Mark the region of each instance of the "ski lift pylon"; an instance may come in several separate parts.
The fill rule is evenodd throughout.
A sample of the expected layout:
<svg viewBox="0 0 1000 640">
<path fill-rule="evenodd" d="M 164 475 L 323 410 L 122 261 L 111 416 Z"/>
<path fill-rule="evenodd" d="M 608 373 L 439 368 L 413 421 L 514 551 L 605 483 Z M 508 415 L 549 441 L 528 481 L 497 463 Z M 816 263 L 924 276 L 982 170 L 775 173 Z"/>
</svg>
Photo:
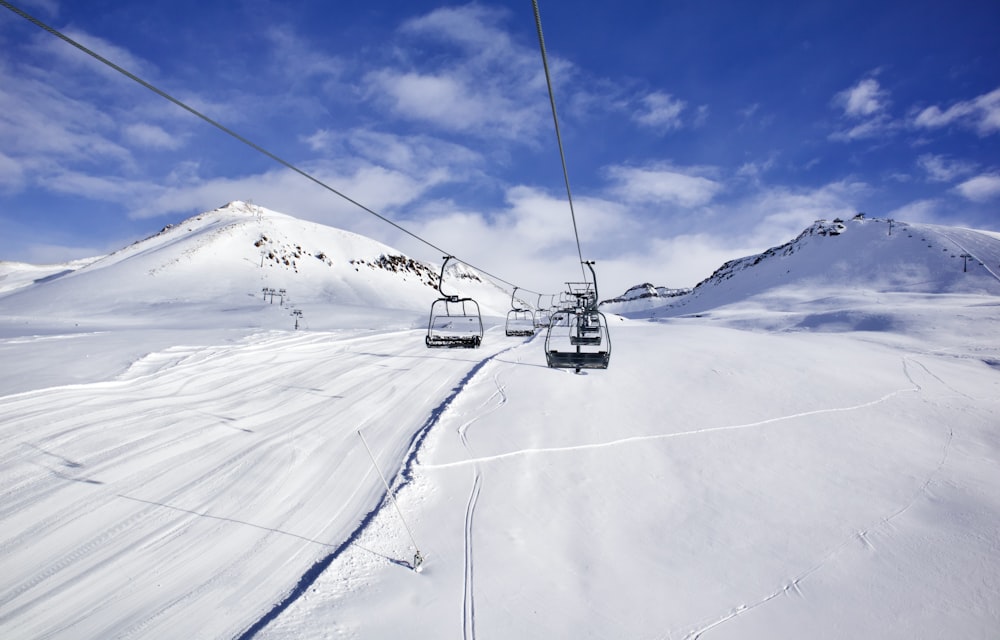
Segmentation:
<svg viewBox="0 0 1000 640">
<path fill-rule="evenodd" d="M 431 308 L 425 344 L 430 348 L 476 348 L 480 346 L 483 335 L 483 325 L 478 303 L 471 298 L 445 294 L 442 287 L 445 267 L 452 256 L 444 256 L 438 283 L 438 290 L 442 297 L 434 301 Z"/>
</svg>

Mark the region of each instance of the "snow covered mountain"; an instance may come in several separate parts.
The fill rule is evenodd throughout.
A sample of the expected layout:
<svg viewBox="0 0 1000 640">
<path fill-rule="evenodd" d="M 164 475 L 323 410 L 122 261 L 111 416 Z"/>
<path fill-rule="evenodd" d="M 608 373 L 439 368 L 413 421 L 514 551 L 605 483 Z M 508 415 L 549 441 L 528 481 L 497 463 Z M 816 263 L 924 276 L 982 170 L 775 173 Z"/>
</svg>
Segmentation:
<svg viewBox="0 0 1000 640">
<path fill-rule="evenodd" d="M 1000 437 L 1000 318 L 998 234 L 900 223 L 870 220 L 818 223 L 787 245 L 729 263 L 689 294 L 677 297 L 643 284 L 623 304 L 678 303 L 610 318 L 614 348 L 609 369 L 574 374 L 546 367 L 543 338 L 509 336 L 493 322 L 478 349 L 427 349 L 421 324 L 434 297 L 435 270 L 364 238 L 236 203 L 189 220 L 99 260 L 70 265 L 0 264 L 0 638 L 159 638 L 287 640 L 328 637 L 363 640 L 463 638 L 657 638 L 769 640 L 776 638 L 995 638 L 1000 624 Z M 454 289 L 504 312 L 510 296 L 456 268 Z M 306 330 L 293 330 L 287 307 L 263 299 L 263 288 L 281 290 L 306 314 Z"/>
<path fill-rule="evenodd" d="M 306 309 L 315 322 L 322 315 L 343 307 L 403 310 L 424 314 L 439 294 L 436 288 L 440 266 L 419 262 L 375 240 L 335 228 L 304 221 L 254 205 L 234 201 L 225 206 L 164 228 L 158 233 L 104 257 L 65 265 L 38 267 L 0 263 L 0 284 L 6 284 L 3 305 L 24 316 L 73 316 L 133 314 L 144 306 L 152 312 L 176 314 L 178 307 L 201 313 L 260 309 L 267 288 L 285 295 L 274 298 Z M 484 314 L 504 315 L 509 305 L 509 294 L 464 265 L 451 263 L 446 274 L 446 292 L 476 297 Z"/>
<path fill-rule="evenodd" d="M 1000 295 L 1000 234 L 968 229 L 867 218 L 860 215 L 851 220 L 817 221 L 792 241 L 759 254 L 728 261 L 684 296 L 627 296 L 639 287 L 601 308 L 633 317 L 669 317 L 703 313 L 736 305 L 751 305 L 777 312 L 793 312 L 805 300 L 835 296 L 841 299 L 859 291 L 906 294 L 959 294 L 966 293 Z"/>
<path fill-rule="evenodd" d="M 672 289 L 665 287 L 657 287 L 648 282 L 630 287 L 623 295 L 607 300 L 602 301 L 598 304 L 603 311 L 613 313 L 623 313 L 640 311 L 658 307 L 668 303 L 670 299 L 686 295 L 692 291 L 686 288 L 678 289 Z"/>
</svg>

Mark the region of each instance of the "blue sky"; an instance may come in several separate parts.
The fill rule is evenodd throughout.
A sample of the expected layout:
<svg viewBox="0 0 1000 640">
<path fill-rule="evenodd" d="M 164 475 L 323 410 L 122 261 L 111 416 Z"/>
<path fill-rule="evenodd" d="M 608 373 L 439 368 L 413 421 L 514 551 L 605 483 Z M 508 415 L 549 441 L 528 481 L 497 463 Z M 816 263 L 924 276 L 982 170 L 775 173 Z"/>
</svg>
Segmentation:
<svg viewBox="0 0 1000 640">
<path fill-rule="evenodd" d="M 596 260 L 603 298 L 644 280 L 666 286 L 692 286 L 728 259 L 758 252 L 791 239 L 814 220 L 865 212 L 872 216 L 1000 230 L 1000 5 L 996 2 L 608 2 L 539 0 L 584 257 Z M 443 4 L 418 0 L 357 3 L 189 0 L 161 2 L 18 0 L 15 5 L 343 192 L 469 262 L 534 291 L 554 291 L 580 274 L 530 1 Z M 240 198 L 298 217 L 360 232 L 433 262 L 441 256 L 97 62 L 0 6 L 0 259 L 44 263 L 106 253 L 197 213 Z"/>
</svg>

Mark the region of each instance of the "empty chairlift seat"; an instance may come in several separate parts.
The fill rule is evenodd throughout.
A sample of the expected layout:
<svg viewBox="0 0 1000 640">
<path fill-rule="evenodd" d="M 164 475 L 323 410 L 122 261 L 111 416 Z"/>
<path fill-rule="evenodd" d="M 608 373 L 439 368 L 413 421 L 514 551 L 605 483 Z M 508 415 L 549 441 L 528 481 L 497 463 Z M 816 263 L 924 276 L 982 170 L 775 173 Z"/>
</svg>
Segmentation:
<svg viewBox="0 0 1000 640">
<path fill-rule="evenodd" d="M 451 256 L 445 256 L 438 284 L 438 289 L 442 296 L 433 302 L 431 307 L 425 344 L 430 348 L 476 348 L 481 345 L 483 334 L 483 325 L 478 303 L 471 298 L 444 294 L 442 286 L 445 267 Z"/>
<path fill-rule="evenodd" d="M 528 308 L 516 305 L 518 301 L 515 297 L 518 287 L 515 285 L 511 298 L 511 309 L 507 314 L 505 326 L 505 334 L 508 336 L 533 336 L 536 328 L 536 321 L 534 311 Z"/>
</svg>

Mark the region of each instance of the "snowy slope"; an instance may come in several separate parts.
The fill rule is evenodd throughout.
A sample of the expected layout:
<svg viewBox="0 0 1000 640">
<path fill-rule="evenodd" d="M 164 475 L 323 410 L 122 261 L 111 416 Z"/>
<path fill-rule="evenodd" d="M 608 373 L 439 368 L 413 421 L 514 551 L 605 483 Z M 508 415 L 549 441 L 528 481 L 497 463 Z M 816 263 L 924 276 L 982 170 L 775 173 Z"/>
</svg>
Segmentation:
<svg viewBox="0 0 1000 640">
<path fill-rule="evenodd" d="M 584 638 L 995 638 L 1000 616 L 1000 301 L 987 269 L 997 264 L 996 236 L 968 230 L 898 225 L 889 239 L 884 221 L 847 222 L 840 236 L 805 233 L 790 250 L 732 263 L 679 309 L 612 319 L 611 368 L 580 375 L 544 367 L 543 338 L 508 338 L 494 325 L 477 350 L 428 350 L 413 319 L 426 283 L 349 260 L 375 260 L 387 250 L 365 239 L 344 239 L 283 216 L 223 209 L 56 278 L 15 288 L 0 303 L 0 630 L 2 638 Z M 260 300 L 260 278 L 281 276 L 313 325 L 294 332 L 285 309 Z M 983 261 L 957 277 L 946 241 Z M 358 434 L 360 429 L 395 493 L 391 502 Z M 420 574 L 410 568 L 417 547 L 427 559 Z M 260 254 L 261 232 L 276 258 Z"/>
<path fill-rule="evenodd" d="M 620 296 L 599 302 L 600 309 L 605 313 L 628 314 L 660 307 L 670 303 L 673 299 L 689 294 L 692 289 L 672 289 L 665 287 L 656 287 L 650 283 L 643 283 L 630 288 Z"/>
<path fill-rule="evenodd" d="M 385 245 L 353 233 L 305 221 L 242 202 L 235 202 L 163 229 L 160 233 L 75 269 L 70 268 L 8 294 L 0 303 L 7 309 L 17 308 L 22 314 L 114 314 L 146 305 L 208 305 L 203 311 L 238 306 L 263 298 L 262 289 L 286 290 L 288 298 L 302 304 L 371 307 L 425 312 L 438 294 L 436 284 L 440 266 L 418 262 Z M 502 316 L 508 307 L 509 294 L 460 264 L 450 270 L 455 279 L 446 283 L 447 290 L 483 298 L 480 303 L 485 312 Z"/>
<path fill-rule="evenodd" d="M 729 261 L 695 287 L 689 295 L 669 299 L 661 304 L 608 309 L 636 317 L 654 314 L 659 317 L 698 313 L 735 304 L 760 304 L 772 310 L 796 308 L 804 297 L 814 299 L 835 293 L 848 295 L 852 292 L 958 294 L 967 293 L 1000 295 L 1000 238 L 988 232 L 933 225 L 893 222 L 891 229 L 887 220 L 859 218 L 845 221 L 818 221 L 792 241 L 759 254 Z"/>
</svg>

